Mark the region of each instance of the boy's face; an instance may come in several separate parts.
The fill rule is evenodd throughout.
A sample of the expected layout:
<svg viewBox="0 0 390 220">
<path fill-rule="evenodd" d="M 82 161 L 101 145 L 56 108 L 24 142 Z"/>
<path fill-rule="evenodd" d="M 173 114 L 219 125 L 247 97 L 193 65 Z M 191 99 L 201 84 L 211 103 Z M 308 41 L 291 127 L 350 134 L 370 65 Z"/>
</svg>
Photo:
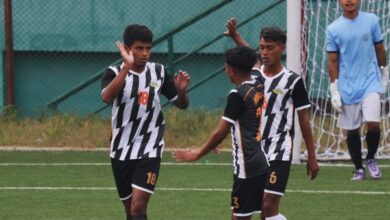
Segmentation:
<svg viewBox="0 0 390 220">
<path fill-rule="evenodd" d="M 340 2 L 339 2 L 341 7 L 342 7 L 344 12 L 354 12 L 359 10 L 360 4 L 360 0 L 340 0 Z"/>
<path fill-rule="evenodd" d="M 281 43 L 273 41 L 266 41 L 262 38 L 261 37 L 260 44 L 260 48 L 259 50 L 262 61 L 262 63 L 266 66 L 270 66 L 281 63 L 280 62 L 281 56 L 286 46 Z"/>
<path fill-rule="evenodd" d="M 145 66 L 147 62 L 148 62 L 151 55 L 152 42 L 135 41 L 131 46 L 129 49 L 132 51 L 134 59 L 134 64 L 138 66 Z"/>
</svg>

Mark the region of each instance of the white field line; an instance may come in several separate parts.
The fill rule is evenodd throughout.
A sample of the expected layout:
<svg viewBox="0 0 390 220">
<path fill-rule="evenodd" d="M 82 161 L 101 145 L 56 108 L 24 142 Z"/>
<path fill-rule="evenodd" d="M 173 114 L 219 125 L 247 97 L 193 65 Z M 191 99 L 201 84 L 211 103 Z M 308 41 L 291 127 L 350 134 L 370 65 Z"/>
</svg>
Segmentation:
<svg viewBox="0 0 390 220">
<path fill-rule="evenodd" d="M 0 187 L 0 191 L 8 191 L 25 190 L 38 191 L 36 190 L 47 191 L 63 191 L 67 190 L 72 191 L 112 191 L 117 189 L 114 187 L 46 187 L 38 186 L 36 187 Z M 348 194 L 369 195 L 390 195 L 390 192 L 384 191 L 343 191 L 321 190 L 285 190 L 289 193 L 294 193 L 317 194 Z M 212 192 L 230 192 L 232 189 L 214 188 L 156 188 L 157 191 L 191 191 Z"/>
<path fill-rule="evenodd" d="M 68 151 L 73 152 L 71 151 L 82 152 L 86 151 L 97 152 L 103 151 L 109 152 L 109 148 L 90 148 L 70 147 L 44 147 L 26 146 L 0 146 L 0 151 L 24 151 L 28 152 L 35 151 L 43 151 L 41 152 L 50 151 L 54 152 L 57 151 Z"/>
<path fill-rule="evenodd" d="M 0 163 L 0 166 L 109 166 L 112 164 L 108 163 Z"/>
<path fill-rule="evenodd" d="M 73 152 L 71 151 L 81 152 L 85 151 L 90 152 L 95 152 L 93 151 L 99 152 L 103 151 L 110 152 L 110 148 L 109 147 L 105 148 L 89 148 L 71 147 L 73 146 L 67 147 L 45 147 L 25 146 L 0 146 L 0 151 L 27 151 L 25 152 L 33 151 L 44 151 L 42 152 L 49 151 L 54 151 L 52 152 L 59 151 L 66 151 Z M 175 150 L 179 150 L 188 149 L 190 148 L 164 148 L 164 152 L 171 152 Z M 231 148 L 224 148 L 219 150 L 222 152 L 231 152 Z"/>
<path fill-rule="evenodd" d="M 0 163 L 0 166 L 109 166 L 112 164 L 108 163 Z M 184 163 L 166 162 L 162 162 L 161 165 L 174 166 L 232 166 L 232 164 L 230 163 Z"/>
<path fill-rule="evenodd" d="M 74 162 L 66 163 L 41 163 L 37 162 L 39 163 L 0 163 L 0 166 L 110 166 L 110 163 L 88 163 L 84 162 L 72 163 Z M 199 162 L 191 163 L 187 163 L 167 162 L 162 162 L 161 165 L 168 166 L 232 166 L 232 164 L 230 163 L 203 163 Z M 353 165 L 352 164 L 320 163 L 319 164 L 320 167 L 353 167 Z M 389 168 L 390 166 L 390 165 L 379 165 L 379 167 L 384 168 Z M 306 165 L 303 163 L 301 164 L 293 164 L 294 166 L 297 165 Z"/>
</svg>

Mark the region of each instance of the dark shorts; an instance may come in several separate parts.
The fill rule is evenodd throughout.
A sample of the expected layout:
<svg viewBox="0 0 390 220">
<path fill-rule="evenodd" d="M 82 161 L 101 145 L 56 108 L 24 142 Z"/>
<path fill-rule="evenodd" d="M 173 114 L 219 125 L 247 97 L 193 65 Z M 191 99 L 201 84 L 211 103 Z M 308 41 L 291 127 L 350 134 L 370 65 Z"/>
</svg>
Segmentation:
<svg viewBox="0 0 390 220">
<path fill-rule="evenodd" d="M 290 171 L 291 163 L 291 161 L 270 161 L 270 166 L 268 169 L 268 175 L 265 190 L 266 193 L 274 194 L 282 196 L 284 195 L 286 189 Z"/>
<path fill-rule="evenodd" d="M 231 195 L 231 208 L 233 211 L 233 215 L 238 217 L 242 217 L 251 216 L 256 213 L 261 213 L 263 197 L 265 183 L 266 183 L 267 174 L 265 172 L 264 174 L 257 176 L 245 179 L 240 179 L 235 176 L 234 177 L 233 187 Z"/>
<path fill-rule="evenodd" d="M 116 159 L 111 159 L 111 163 L 115 181 L 118 193 L 121 200 L 126 200 L 130 198 L 132 194 L 132 189 L 134 188 L 153 194 L 159 173 L 161 158 L 144 158 L 144 159 L 121 161 Z"/>
</svg>

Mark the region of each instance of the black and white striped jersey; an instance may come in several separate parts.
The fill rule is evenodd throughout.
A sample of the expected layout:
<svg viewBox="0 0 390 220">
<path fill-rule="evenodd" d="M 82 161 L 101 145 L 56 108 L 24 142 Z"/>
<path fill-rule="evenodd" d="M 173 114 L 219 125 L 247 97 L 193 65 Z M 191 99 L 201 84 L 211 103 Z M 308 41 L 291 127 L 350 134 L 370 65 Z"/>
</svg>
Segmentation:
<svg viewBox="0 0 390 220">
<path fill-rule="evenodd" d="M 268 162 L 265 154 L 261 146 L 261 117 L 263 109 L 264 97 L 264 86 L 260 81 L 254 80 L 246 81 L 236 88 L 230 91 L 226 107 L 222 119 L 232 124 L 231 130 L 233 162 L 234 174 L 239 178 L 244 179 L 260 175 L 266 172 L 268 166 Z"/>
<path fill-rule="evenodd" d="M 294 110 L 299 110 L 309 108 L 310 104 L 303 80 L 299 75 L 283 67 L 281 72 L 271 77 L 266 76 L 263 72 L 263 66 L 259 69 L 253 69 L 251 73 L 253 77 L 257 78 L 264 83 L 266 102 L 266 109 L 263 113 L 262 120 L 263 120 L 262 129 L 262 146 L 267 155 L 269 161 L 279 160 L 286 161 L 291 160 L 291 156 L 293 144 L 292 139 L 293 136 Z"/>
<path fill-rule="evenodd" d="M 111 149 L 110 154 L 111 158 L 122 160 L 131 160 L 145 158 L 154 158 L 162 156 L 164 145 L 163 135 L 164 133 L 165 123 L 161 109 L 160 100 L 160 94 L 163 94 L 171 102 L 177 99 L 177 91 L 172 77 L 166 73 L 163 65 L 156 63 L 148 62 L 145 67 L 144 71 L 141 73 L 130 71 L 126 77 L 124 86 L 117 97 L 112 104 L 112 128 Z M 119 74 L 121 65 L 109 67 L 104 75 L 102 79 L 102 93 L 108 84 Z"/>
</svg>

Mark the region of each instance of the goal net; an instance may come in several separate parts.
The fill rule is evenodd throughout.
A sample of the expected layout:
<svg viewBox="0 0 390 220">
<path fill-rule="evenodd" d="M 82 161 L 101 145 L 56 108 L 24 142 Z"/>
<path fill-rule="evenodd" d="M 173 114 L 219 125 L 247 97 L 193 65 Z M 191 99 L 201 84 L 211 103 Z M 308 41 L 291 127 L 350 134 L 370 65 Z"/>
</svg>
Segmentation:
<svg viewBox="0 0 390 220">
<path fill-rule="evenodd" d="M 342 160 L 350 158 L 348 152 L 346 144 L 346 137 L 342 130 L 336 127 L 338 116 L 332 108 L 330 101 L 326 46 L 326 27 L 343 13 L 338 0 L 303 0 L 302 5 L 303 19 L 301 37 L 302 37 L 301 72 L 306 82 L 312 106 L 312 117 L 311 121 L 314 139 L 319 160 Z M 390 29 L 390 0 L 361 0 L 361 11 L 370 12 L 376 14 L 380 19 L 380 23 L 388 58 L 387 62 L 389 65 Z M 390 100 L 389 88 L 387 88 L 382 100 L 381 137 L 377 158 L 390 158 L 390 129 L 389 120 L 390 116 L 389 109 L 389 98 Z M 363 152 L 364 157 L 366 153 L 366 147 L 365 136 L 366 130 L 364 126 L 361 129 L 361 133 Z M 301 158 L 305 158 L 305 154 L 301 154 Z"/>
</svg>

